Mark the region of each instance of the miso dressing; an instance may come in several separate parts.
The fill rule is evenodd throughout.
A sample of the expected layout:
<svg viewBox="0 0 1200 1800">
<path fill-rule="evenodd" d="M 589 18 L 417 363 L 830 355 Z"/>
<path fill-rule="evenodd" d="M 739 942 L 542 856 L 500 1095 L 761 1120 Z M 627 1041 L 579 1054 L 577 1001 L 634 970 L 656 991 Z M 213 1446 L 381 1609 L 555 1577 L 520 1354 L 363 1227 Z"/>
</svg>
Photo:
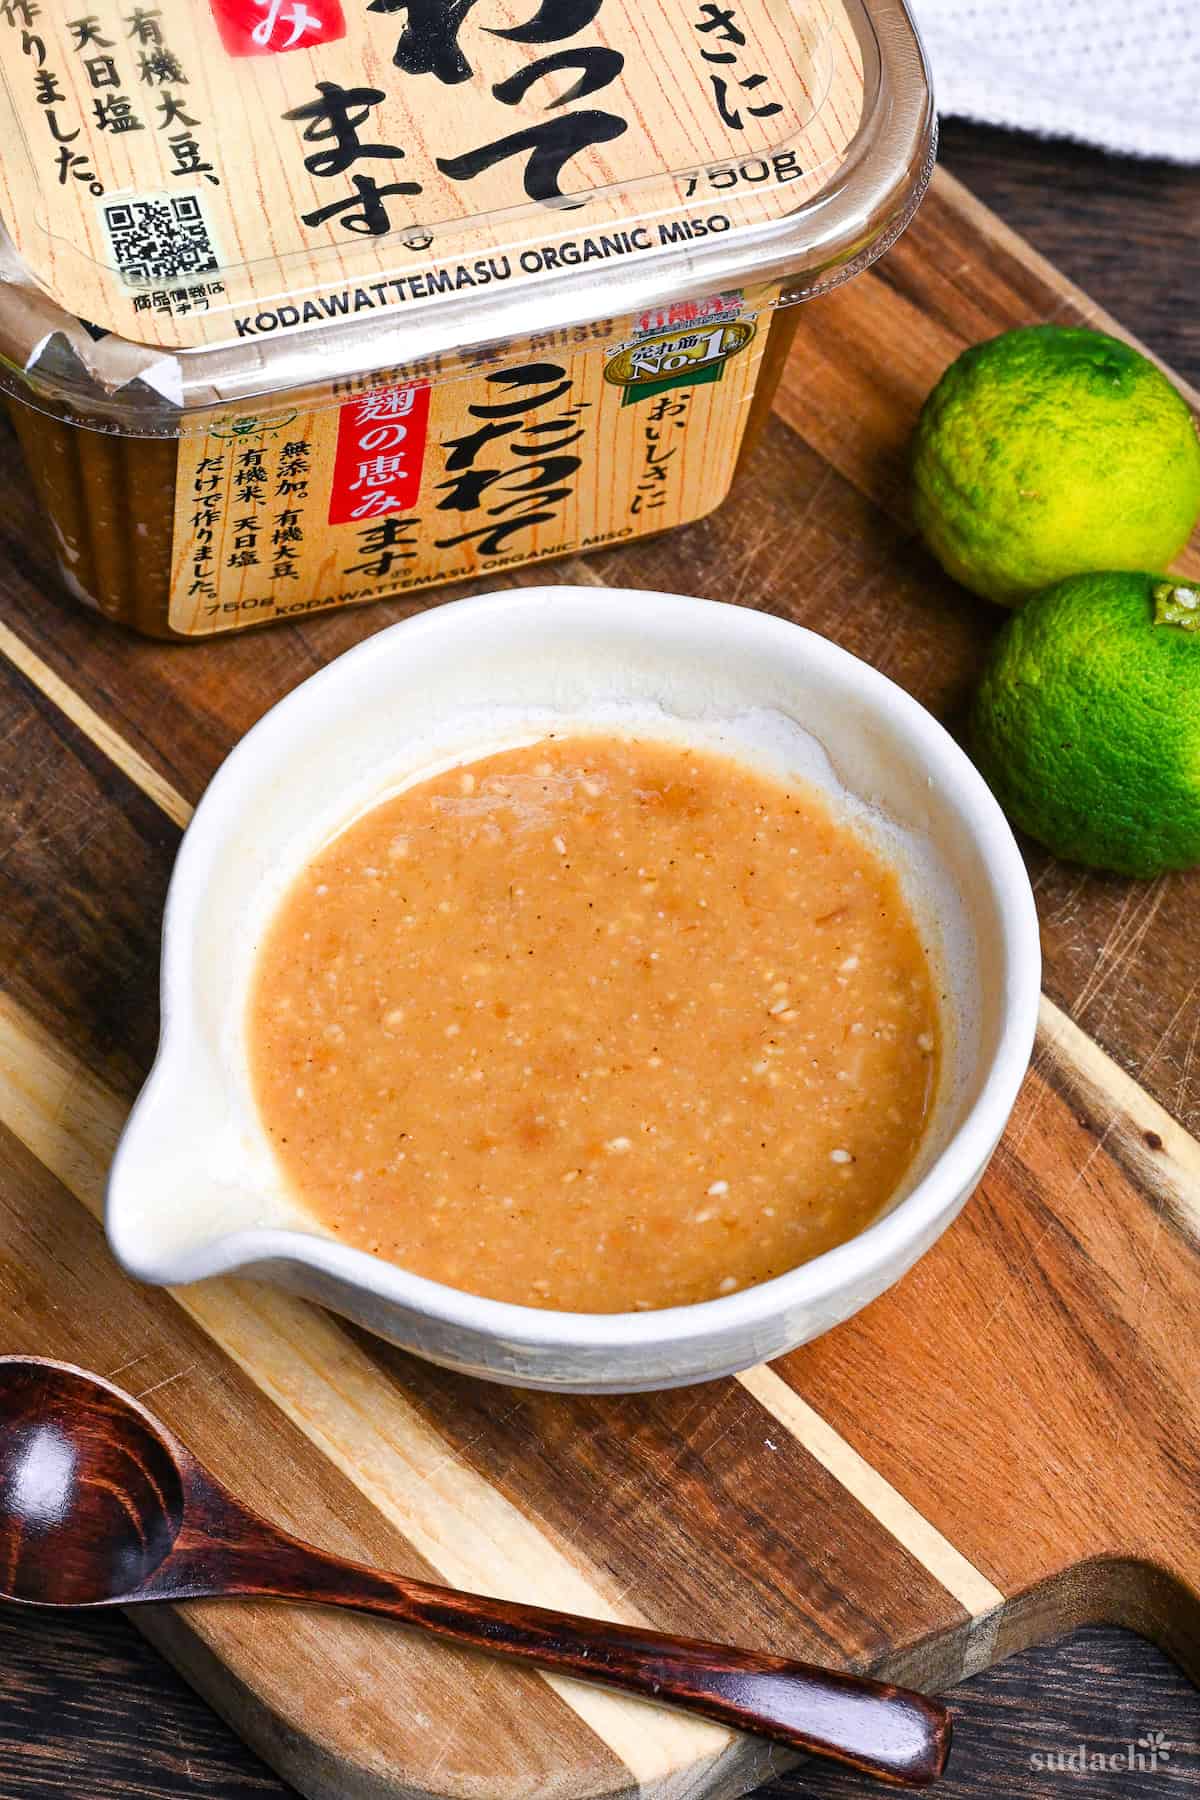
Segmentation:
<svg viewBox="0 0 1200 1800">
<path fill-rule="evenodd" d="M 249 1025 L 256 1103 L 280 1163 L 301 1201 L 339 1239 L 454 1287 L 527 1305 L 597 1313 L 658 1308 L 713 1298 L 774 1277 L 849 1238 L 877 1216 L 912 1164 L 936 1086 L 940 1026 L 931 968 L 896 874 L 875 847 L 807 784 L 784 785 L 745 761 L 659 741 L 587 736 L 506 751 L 418 784 L 358 819 L 303 869 L 270 927 L 252 986 Z"/>
</svg>

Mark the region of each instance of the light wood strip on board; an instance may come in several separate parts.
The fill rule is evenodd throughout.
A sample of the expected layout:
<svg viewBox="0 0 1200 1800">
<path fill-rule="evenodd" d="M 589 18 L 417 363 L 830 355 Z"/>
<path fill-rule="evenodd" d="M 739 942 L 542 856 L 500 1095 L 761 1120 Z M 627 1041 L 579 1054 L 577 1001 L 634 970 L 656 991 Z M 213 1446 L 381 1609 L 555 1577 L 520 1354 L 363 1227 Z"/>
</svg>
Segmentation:
<svg viewBox="0 0 1200 1800">
<path fill-rule="evenodd" d="M 1043 994 L 1039 1011 L 1040 1063 L 1061 1065 L 1081 1096 L 1104 1121 L 1103 1132 L 1142 1187 L 1166 1200 L 1183 1229 L 1200 1239 L 1200 1144 L 1166 1109 L 1109 1056 L 1058 1007 Z"/>
<path fill-rule="evenodd" d="M 1004 1602 L 1005 1595 L 964 1556 L 798 1394 L 768 1365 L 760 1365 L 737 1378 L 762 1406 L 896 1538 L 947 1589 L 974 1620 L 983 1620 Z"/>
<path fill-rule="evenodd" d="M 183 828 L 191 817 L 192 808 L 169 782 L 84 700 L 77 690 L 65 681 L 7 625 L 0 621 L 0 654 L 46 696 L 111 761 L 176 824 Z"/>
</svg>

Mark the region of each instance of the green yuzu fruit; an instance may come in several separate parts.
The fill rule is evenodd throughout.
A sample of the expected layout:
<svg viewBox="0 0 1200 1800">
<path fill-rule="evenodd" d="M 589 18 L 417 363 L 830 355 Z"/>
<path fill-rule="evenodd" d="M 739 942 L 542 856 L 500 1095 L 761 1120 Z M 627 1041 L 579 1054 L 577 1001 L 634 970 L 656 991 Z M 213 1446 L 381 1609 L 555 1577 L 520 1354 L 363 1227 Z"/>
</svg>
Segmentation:
<svg viewBox="0 0 1200 1800">
<path fill-rule="evenodd" d="M 970 726 L 971 753 L 1012 822 L 1058 855 L 1097 868 L 1145 877 L 1200 863 L 1200 586 L 1142 573 L 1119 572 L 1075 576 L 1034 597 L 1001 631 L 975 699 Z"/>
<path fill-rule="evenodd" d="M 985 598 L 1010 605 L 1071 574 L 1098 570 L 1138 570 L 1166 567 L 1186 543 L 1200 514 L 1200 438 L 1190 408 L 1158 368 L 1130 346 L 1101 332 L 1046 325 L 1016 329 L 966 351 L 946 371 L 924 404 L 913 444 L 913 499 L 916 522 L 931 550 L 951 575 Z"/>
</svg>

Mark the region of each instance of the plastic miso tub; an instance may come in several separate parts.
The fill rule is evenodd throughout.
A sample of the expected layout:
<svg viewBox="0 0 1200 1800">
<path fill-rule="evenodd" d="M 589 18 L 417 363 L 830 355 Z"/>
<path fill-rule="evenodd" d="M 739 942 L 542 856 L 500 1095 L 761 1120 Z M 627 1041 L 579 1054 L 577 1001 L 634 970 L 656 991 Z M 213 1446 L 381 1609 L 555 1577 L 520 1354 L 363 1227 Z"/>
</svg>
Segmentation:
<svg viewBox="0 0 1200 1800">
<path fill-rule="evenodd" d="M 893 242 L 918 204 L 933 163 L 933 117 L 925 60 L 903 0 L 164 0 L 19 3 L 0 16 L 0 380 L 72 594 L 106 616 L 155 637 L 195 639 L 625 541 L 694 521 L 723 500 L 768 409 L 801 301 L 861 270 Z"/>
</svg>

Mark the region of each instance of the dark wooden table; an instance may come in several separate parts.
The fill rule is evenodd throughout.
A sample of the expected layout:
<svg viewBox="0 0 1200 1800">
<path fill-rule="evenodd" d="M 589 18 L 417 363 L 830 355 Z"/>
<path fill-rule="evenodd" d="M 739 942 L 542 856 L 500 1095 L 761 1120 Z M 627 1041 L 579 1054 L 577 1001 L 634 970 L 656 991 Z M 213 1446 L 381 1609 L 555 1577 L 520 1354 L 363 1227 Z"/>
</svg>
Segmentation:
<svg viewBox="0 0 1200 1800">
<path fill-rule="evenodd" d="M 0 1800 L 108 1800 L 182 1800 L 209 1795 L 231 1800 L 253 1795 L 282 1800 L 290 1791 L 251 1755 L 120 1617 L 86 1620 L 0 1616 Z M 1020 1656 L 964 1686 L 953 1697 L 958 1731 L 952 1773 L 939 1791 L 948 1800 L 1049 1800 L 1128 1800 L 1200 1787 L 1200 1698 L 1172 1665 L 1150 1646 L 1123 1633 L 1091 1629 L 1071 1640 Z M 1200 378 L 1200 171 L 1107 158 L 1087 150 L 952 123 L 945 131 L 943 161 L 1063 270 L 1196 385 Z M 823 1770 L 798 1773 L 763 1791 L 758 1800 L 864 1800 L 877 1786 Z"/>
</svg>

